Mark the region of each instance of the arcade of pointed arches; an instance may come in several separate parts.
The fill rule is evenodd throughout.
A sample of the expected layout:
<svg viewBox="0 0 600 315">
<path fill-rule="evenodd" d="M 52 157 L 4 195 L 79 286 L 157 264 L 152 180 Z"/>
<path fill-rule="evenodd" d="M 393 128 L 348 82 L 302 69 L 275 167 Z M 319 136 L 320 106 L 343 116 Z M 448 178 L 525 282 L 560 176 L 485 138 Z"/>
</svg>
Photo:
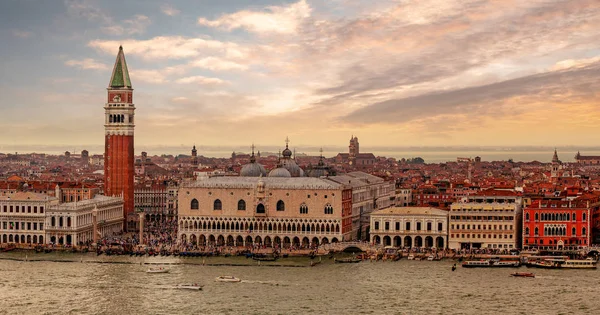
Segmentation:
<svg viewBox="0 0 600 315">
<path fill-rule="evenodd" d="M 340 222 L 336 220 L 318 219 L 290 219 L 268 218 L 264 219 L 250 218 L 225 218 L 203 217 L 183 217 L 179 220 L 180 242 L 185 243 L 191 243 L 203 246 L 208 245 L 245 246 L 253 244 L 272 246 L 276 244 L 285 248 L 291 246 L 311 246 L 338 242 L 342 238 Z"/>
</svg>

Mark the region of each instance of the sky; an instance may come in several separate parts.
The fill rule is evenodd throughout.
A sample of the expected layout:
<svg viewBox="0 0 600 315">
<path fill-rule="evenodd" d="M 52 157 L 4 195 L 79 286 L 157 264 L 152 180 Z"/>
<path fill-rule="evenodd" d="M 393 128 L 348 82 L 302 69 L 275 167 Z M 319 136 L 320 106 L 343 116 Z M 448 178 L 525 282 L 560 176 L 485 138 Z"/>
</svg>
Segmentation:
<svg viewBox="0 0 600 315">
<path fill-rule="evenodd" d="M 598 145 L 600 130 L 600 1 L 596 0 L 289 0 L 200 0 L 196 1 L 110 0 L 2 0 L 0 6 L 0 115 L 3 119 L 0 146 L 23 145 L 103 145 L 106 91 L 119 45 L 123 46 L 133 85 L 136 110 L 136 147 L 202 144 L 206 146 L 283 145 L 287 135 L 291 145 L 347 145 L 352 134 L 359 137 L 362 148 L 372 146 L 483 146 L 536 145 L 541 146 Z"/>
</svg>

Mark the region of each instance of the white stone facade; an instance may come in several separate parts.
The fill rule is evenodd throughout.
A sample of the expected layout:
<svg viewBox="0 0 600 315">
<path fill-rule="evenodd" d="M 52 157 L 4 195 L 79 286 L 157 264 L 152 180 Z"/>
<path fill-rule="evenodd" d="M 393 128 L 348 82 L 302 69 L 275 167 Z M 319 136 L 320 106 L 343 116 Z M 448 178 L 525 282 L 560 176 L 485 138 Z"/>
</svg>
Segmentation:
<svg viewBox="0 0 600 315">
<path fill-rule="evenodd" d="M 58 203 L 56 198 L 42 194 L 27 192 L 17 192 L 8 196 L 0 196 L 0 242 L 3 244 L 26 244 L 30 245 L 37 244 L 42 244 L 46 243 L 44 226 L 46 212 L 50 205 Z"/>
<path fill-rule="evenodd" d="M 371 243 L 404 248 L 418 247 L 443 249 L 447 247 L 448 241 L 448 212 L 444 210 L 427 207 L 394 207 L 377 211 L 371 213 Z"/>
<path fill-rule="evenodd" d="M 101 195 L 97 195 L 92 199 L 85 200 L 83 201 L 59 204 L 50 206 L 47 210 L 45 221 L 45 232 L 47 243 L 65 245 L 67 244 L 76 245 L 94 242 L 94 225 L 96 225 L 96 240 L 106 236 L 110 236 L 123 230 L 123 198 L 111 197 Z"/>
</svg>

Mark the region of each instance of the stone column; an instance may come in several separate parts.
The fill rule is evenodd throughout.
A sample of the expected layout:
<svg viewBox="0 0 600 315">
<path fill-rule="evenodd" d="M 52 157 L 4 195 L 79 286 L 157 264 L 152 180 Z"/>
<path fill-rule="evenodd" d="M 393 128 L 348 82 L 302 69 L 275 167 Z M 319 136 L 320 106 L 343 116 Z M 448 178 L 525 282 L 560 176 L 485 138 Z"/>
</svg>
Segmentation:
<svg viewBox="0 0 600 315">
<path fill-rule="evenodd" d="M 97 219 L 97 207 L 95 207 L 92 211 L 92 216 L 93 232 L 92 230 L 93 236 L 93 243 L 96 244 L 97 244 L 98 238 Z"/>
<path fill-rule="evenodd" d="M 139 218 L 140 224 L 139 233 L 140 245 L 143 245 L 144 243 L 143 237 L 144 235 L 144 213 L 145 212 L 141 211 L 138 213 L 140 220 Z"/>
</svg>

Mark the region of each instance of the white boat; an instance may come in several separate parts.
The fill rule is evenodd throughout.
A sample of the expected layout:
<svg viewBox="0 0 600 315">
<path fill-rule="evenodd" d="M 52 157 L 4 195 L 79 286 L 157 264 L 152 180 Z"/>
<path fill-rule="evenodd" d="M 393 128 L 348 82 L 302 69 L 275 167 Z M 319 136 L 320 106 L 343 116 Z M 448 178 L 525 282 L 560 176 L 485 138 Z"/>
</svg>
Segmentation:
<svg viewBox="0 0 600 315">
<path fill-rule="evenodd" d="M 203 286 L 202 285 L 194 284 L 180 284 L 173 287 L 176 289 L 194 290 L 202 290 Z"/>
<path fill-rule="evenodd" d="M 521 266 L 520 261 L 512 260 L 505 261 L 494 258 L 490 259 L 472 260 L 464 261 L 461 266 L 467 268 L 471 268 L 484 267 L 484 268 L 491 267 L 517 267 Z"/>
<path fill-rule="evenodd" d="M 218 276 L 215 281 L 222 282 L 239 282 L 242 280 L 233 276 Z"/>
<path fill-rule="evenodd" d="M 407 258 L 409 260 L 414 260 L 415 259 L 415 255 L 414 254 L 410 254 Z"/>
<path fill-rule="evenodd" d="M 161 267 L 159 268 L 150 268 L 145 272 L 150 273 L 168 273 L 169 271 L 169 269 Z"/>
<path fill-rule="evenodd" d="M 582 260 L 575 260 L 569 259 L 565 260 L 561 259 L 547 259 L 543 261 L 531 263 L 530 266 L 541 268 L 552 269 L 597 269 L 596 262 L 593 260 L 588 259 Z"/>
<path fill-rule="evenodd" d="M 427 259 L 429 261 L 433 261 L 435 258 L 435 256 L 433 255 L 429 255 Z"/>
</svg>

